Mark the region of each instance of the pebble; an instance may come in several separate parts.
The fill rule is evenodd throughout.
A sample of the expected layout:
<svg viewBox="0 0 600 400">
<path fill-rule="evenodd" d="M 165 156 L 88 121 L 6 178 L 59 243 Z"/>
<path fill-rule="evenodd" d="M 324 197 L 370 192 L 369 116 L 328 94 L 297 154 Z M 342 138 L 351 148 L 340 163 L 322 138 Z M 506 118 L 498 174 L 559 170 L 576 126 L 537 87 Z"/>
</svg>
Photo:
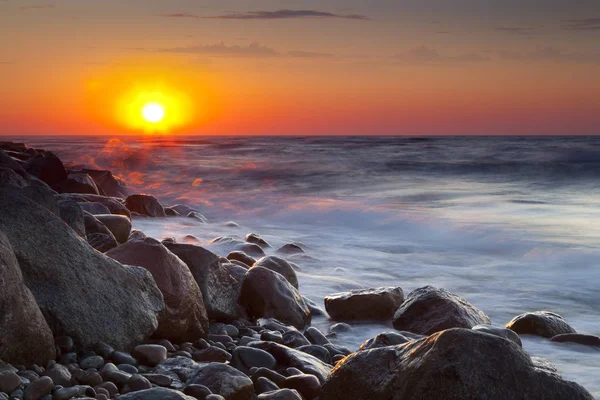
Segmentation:
<svg viewBox="0 0 600 400">
<path fill-rule="evenodd" d="M 21 377 L 13 372 L 8 372 L 0 374 L 0 392 L 11 393 L 19 388 L 21 384 Z"/>
<path fill-rule="evenodd" d="M 278 390 L 280 388 L 276 384 L 267 378 L 265 377 L 259 377 L 256 381 L 254 387 L 255 385 L 255 391 L 259 394 L 272 391 Z"/>
<path fill-rule="evenodd" d="M 285 381 L 283 385 L 284 388 L 294 389 L 298 391 L 304 398 L 309 399 L 313 399 L 320 394 L 321 386 L 319 381 L 317 377 L 313 375 L 307 374 L 301 374 L 288 377 Z"/>
<path fill-rule="evenodd" d="M 249 347 L 239 346 L 233 351 L 232 355 L 231 366 L 248 375 L 251 367 L 262 367 L 270 369 L 274 368 L 276 364 L 275 358 L 267 352 L 263 350 Z"/>
<path fill-rule="evenodd" d="M 145 344 L 143 345 L 136 346 L 133 352 L 133 356 L 136 358 L 139 363 L 153 367 L 157 365 L 162 361 L 167 360 L 167 348 L 161 345 L 153 344 Z"/>
<path fill-rule="evenodd" d="M 225 350 L 215 346 L 212 346 L 203 350 L 195 351 L 192 355 L 193 360 L 199 362 L 219 362 L 223 363 L 230 360 L 232 356 Z"/>
<path fill-rule="evenodd" d="M 51 393 L 54 387 L 54 383 L 50 377 L 46 376 L 43 376 L 35 381 L 30 383 L 25 390 L 23 396 L 23 400 L 38 400 L 47 394 Z"/>
<path fill-rule="evenodd" d="M 99 369 L 103 366 L 105 362 L 103 357 L 99 356 L 94 356 L 86 357 L 79 362 L 80 367 L 85 370 L 90 369 L 94 369 L 98 370 Z"/>
<path fill-rule="evenodd" d="M 204 399 L 212 393 L 210 389 L 203 385 L 195 384 L 190 384 L 183 390 L 184 394 L 194 397 L 197 399 Z"/>
<path fill-rule="evenodd" d="M 351 325 L 348 324 L 343 322 L 341 322 L 333 325 L 329 328 L 329 332 L 332 333 L 342 333 L 351 331 L 352 329 Z"/>
<path fill-rule="evenodd" d="M 127 364 L 136 366 L 137 362 L 135 358 L 130 355 L 130 354 L 118 351 L 114 351 L 110 356 L 111 360 L 116 364 Z"/>
</svg>

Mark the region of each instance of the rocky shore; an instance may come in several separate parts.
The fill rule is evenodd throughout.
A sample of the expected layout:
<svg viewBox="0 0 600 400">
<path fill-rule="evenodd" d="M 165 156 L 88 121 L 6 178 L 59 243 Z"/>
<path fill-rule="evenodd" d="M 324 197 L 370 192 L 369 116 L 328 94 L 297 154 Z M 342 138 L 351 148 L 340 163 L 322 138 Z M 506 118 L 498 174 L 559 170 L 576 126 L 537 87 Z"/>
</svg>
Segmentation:
<svg viewBox="0 0 600 400">
<path fill-rule="evenodd" d="M 442 288 L 426 286 L 405 294 L 400 286 L 364 289 L 332 294 L 324 298 L 324 309 L 302 296 L 292 256 L 307 250 L 293 242 L 274 250 L 258 233 L 248 233 L 243 241 L 230 237 L 217 237 L 213 241 L 232 244 L 233 251 L 219 255 L 199 245 L 192 236 L 180 242 L 172 238 L 152 238 L 132 228 L 132 218 L 191 218 L 206 223 L 206 219 L 199 211 L 183 205 L 166 206 L 150 195 L 129 193 L 125 184 L 110 172 L 67 165 L 51 152 L 0 141 L 0 398 L 29 400 L 106 399 L 139 400 L 172 399 L 242 400 L 423 399 L 593 399 L 592 395 L 576 383 L 565 380 L 550 362 L 530 355 L 522 348 L 520 335 L 536 335 L 558 343 L 571 342 L 600 349 L 599 337 L 579 334 L 559 315 L 545 310 L 520 314 L 502 327 L 492 325 L 489 317 L 474 305 Z M 366 341 L 357 349 L 344 348 L 336 339 L 338 333 L 352 330 L 351 322 L 369 320 L 387 321 L 393 328 Z M 326 333 L 311 326 L 311 317 L 323 313 L 336 322 Z"/>
</svg>

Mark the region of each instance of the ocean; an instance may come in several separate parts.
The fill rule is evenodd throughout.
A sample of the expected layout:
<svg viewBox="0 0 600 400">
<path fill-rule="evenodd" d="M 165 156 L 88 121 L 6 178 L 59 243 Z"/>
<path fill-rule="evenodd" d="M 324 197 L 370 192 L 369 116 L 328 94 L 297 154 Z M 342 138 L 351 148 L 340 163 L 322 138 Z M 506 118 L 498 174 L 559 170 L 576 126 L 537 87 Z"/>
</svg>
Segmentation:
<svg viewBox="0 0 600 400">
<path fill-rule="evenodd" d="M 125 181 L 132 192 L 153 193 L 164 205 L 186 204 L 196 208 L 210 221 L 207 225 L 187 218 L 136 219 L 133 226 L 156 238 L 195 235 L 207 247 L 225 256 L 232 248 L 210 244 L 211 239 L 224 235 L 243 237 L 248 232 L 257 232 L 275 247 L 297 241 L 305 246 L 306 254 L 290 258 L 301 267 L 299 292 L 323 306 L 324 295 L 359 287 L 401 286 L 406 293 L 424 285 L 440 286 L 462 296 L 489 315 L 494 325 L 502 326 L 515 316 L 526 311 L 547 310 L 560 314 L 580 333 L 600 335 L 600 162 L 600 137 L 173 137 L 66 137 L 7 138 L 55 152 L 62 159 L 80 165 L 110 169 Z M 554 363 L 565 378 L 577 381 L 600 399 L 600 351 L 579 345 L 553 343 L 542 338 L 524 337 L 524 347 L 531 355 L 543 357 Z M 339 336 L 338 343 L 355 350 L 363 341 L 392 327 L 383 323 L 353 323 L 354 330 Z M 325 332 L 332 323 L 323 317 L 314 317 L 313 324 Z"/>
</svg>

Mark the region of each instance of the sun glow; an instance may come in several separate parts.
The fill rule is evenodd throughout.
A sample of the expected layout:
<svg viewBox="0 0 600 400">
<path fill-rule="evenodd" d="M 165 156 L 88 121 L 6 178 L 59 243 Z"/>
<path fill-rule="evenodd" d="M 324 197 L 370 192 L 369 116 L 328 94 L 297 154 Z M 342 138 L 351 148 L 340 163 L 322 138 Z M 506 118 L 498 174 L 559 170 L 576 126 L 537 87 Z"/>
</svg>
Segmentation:
<svg viewBox="0 0 600 400">
<path fill-rule="evenodd" d="M 151 123 L 157 123 L 163 120 L 165 116 L 165 112 L 164 108 L 161 104 L 155 103 L 147 103 L 142 109 L 142 115 L 145 120 Z"/>
</svg>

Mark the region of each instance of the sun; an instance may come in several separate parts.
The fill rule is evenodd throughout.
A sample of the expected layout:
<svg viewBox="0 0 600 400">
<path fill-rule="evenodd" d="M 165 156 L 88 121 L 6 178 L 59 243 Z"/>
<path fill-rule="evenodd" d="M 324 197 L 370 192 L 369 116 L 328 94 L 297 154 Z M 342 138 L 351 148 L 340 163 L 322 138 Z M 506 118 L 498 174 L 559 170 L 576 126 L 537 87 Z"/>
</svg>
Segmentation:
<svg viewBox="0 0 600 400">
<path fill-rule="evenodd" d="M 164 106 L 160 104 L 155 102 L 151 102 L 144 105 L 141 111 L 143 117 L 147 122 L 155 124 L 160 122 L 164 119 L 165 115 L 165 111 Z"/>
</svg>

